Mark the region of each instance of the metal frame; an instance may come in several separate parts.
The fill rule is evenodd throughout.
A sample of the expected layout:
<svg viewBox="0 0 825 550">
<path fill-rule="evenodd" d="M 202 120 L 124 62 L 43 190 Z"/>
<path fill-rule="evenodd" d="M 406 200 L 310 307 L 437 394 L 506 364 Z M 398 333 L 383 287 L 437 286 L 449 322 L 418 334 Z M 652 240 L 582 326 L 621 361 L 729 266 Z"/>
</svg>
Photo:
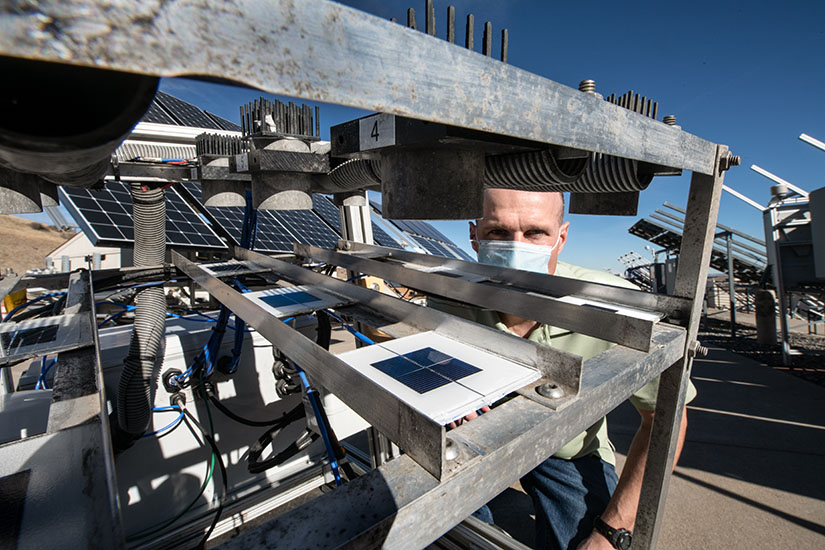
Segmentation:
<svg viewBox="0 0 825 550">
<path fill-rule="evenodd" d="M 69 281 L 66 314 L 87 314 L 93 326 L 94 345 L 58 354 L 47 432 L 0 446 L 0 477 L 30 471 L 17 542 L 18 547 L 78 548 L 85 547 L 122 548 L 124 544 L 120 518 L 114 463 L 100 362 L 95 316 L 93 285 L 90 272 L 72 272 Z M 59 538 L 43 528 L 44 517 L 53 525 L 62 525 Z"/>
<path fill-rule="evenodd" d="M 430 425 L 401 407 L 390 417 L 377 417 L 369 398 L 383 399 L 361 380 L 355 385 L 338 374 L 331 359 L 253 309 L 245 311 L 242 297 L 177 254 L 174 262 L 233 309 L 280 346 L 322 384 L 345 397 L 405 448 L 407 454 L 300 508 L 228 542 L 227 548 L 257 548 L 260 544 L 326 548 L 333 546 L 411 548 L 424 546 L 480 506 L 663 370 L 633 548 L 651 549 L 656 546 L 698 327 L 724 171 L 730 165 L 728 149 L 595 97 L 429 36 L 324 0 L 308 3 L 277 0 L 263 6 L 251 0 L 215 7 L 188 0 L 148 8 L 139 2 L 107 5 L 91 0 L 46 0 L 35 11 L 21 12 L 11 5 L 0 7 L 0 54 L 163 76 L 197 74 L 239 82 L 271 92 L 407 116 L 496 134 L 619 156 L 693 172 L 674 298 L 658 300 L 654 309 L 679 320 L 687 330 L 660 324 L 652 328 L 652 348 L 648 354 L 618 346 L 586 362 L 582 373 L 580 359 L 469 323 L 348 284 L 347 292 L 361 303 L 350 311 L 373 318 L 390 336 L 431 327 L 483 348 L 507 336 L 506 353 L 541 368 L 546 375 L 581 384 L 581 392 L 563 407 L 554 408 L 536 398 L 519 395 L 485 415 L 449 433 L 460 457 L 450 465 L 444 459 L 446 438 L 443 427 Z M 102 532 L 104 546 L 118 546 L 119 526 L 111 511 L 112 493 L 106 499 L 104 474 L 115 474 L 109 469 L 106 417 L 101 412 L 102 387 L 99 395 L 69 398 L 64 404 L 78 411 L 82 399 L 95 421 L 22 442 L 26 445 L 60 434 L 84 434 L 83 447 L 99 460 L 92 486 L 103 498 L 79 509 L 88 514 L 81 526 Z M 292 264 L 237 250 L 234 255 L 274 269 L 287 278 L 308 284 L 317 275 Z M 439 76 L 438 85 L 421 86 L 419 67 Z M 267 45 L 265 65 L 260 63 L 261 44 Z M 247 23 L 252 12 L 258 21 L 254 29 Z M 220 21 L 222 33 L 213 32 L 215 21 Z M 186 37 L 169 31 L 187 28 Z"/>
</svg>

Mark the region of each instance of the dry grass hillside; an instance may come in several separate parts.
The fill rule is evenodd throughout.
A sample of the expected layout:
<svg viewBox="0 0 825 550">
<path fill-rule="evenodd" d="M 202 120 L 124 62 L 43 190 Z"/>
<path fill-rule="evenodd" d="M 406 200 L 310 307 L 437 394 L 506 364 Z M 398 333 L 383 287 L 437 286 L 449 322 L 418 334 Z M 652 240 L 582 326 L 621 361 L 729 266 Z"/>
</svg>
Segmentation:
<svg viewBox="0 0 825 550">
<path fill-rule="evenodd" d="M 60 231 L 55 227 L 9 215 L 0 215 L 0 273 L 10 267 L 18 274 L 22 275 L 29 269 L 43 267 L 45 257 L 54 249 L 75 235 L 74 231 Z"/>
</svg>

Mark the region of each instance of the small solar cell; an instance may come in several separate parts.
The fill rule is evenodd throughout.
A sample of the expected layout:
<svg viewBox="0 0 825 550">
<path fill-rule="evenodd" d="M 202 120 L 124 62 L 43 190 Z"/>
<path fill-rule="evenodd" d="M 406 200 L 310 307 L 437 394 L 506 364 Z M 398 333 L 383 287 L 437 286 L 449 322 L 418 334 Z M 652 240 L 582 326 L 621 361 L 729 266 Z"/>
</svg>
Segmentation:
<svg viewBox="0 0 825 550">
<path fill-rule="evenodd" d="M 260 299 L 273 308 L 277 308 L 318 301 L 319 298 L 305 291 L 295 291 L 283 293 L 275 294 L 265 296 L 261 296 Z"/>
<path fill-rule="evenodd" d="M 414 362 L 422 366 L 427 366 L 442 362 L 450 359 L 452 357 L 431 347 L 426 347 L 415 351 L 406 353 L 401 356 L 407 359 Z"/>
<path fill-rule="evenodd" d="M 456 381 L 481 371 L 482 370 L 456 358 L 451 358 L 445 362 L 427 367 L 431 370 L 453 381 Z"/>
<path fill-rule="evenodd" d="M 401 376 L 405 375 L 422 368 L 421 366 L 406 359 L 403 357 L 397 356 L 370 364 L 375 368 L 396 379 Z"/>
<path fill-rule="evenodd" d="M 37 344 L 55 341 L 57 336 L 59 325 L 47 325 L 49 326 L 37 327 L 16 331 L 12 333 L 6 333 L 0 334 L 3 348 L 9 350 L 13 350 L 22 347 Z"/>
<path fill-rule="evenodd" d="M 260 299 L 268 305 L 274 308 L 281 308 L 285 306 L 291 306 L 297 304 L 286 295 L 284 294 L 273 294 L 275 295 L 261 296 Z"/>
<path fill-rule="evenodd" d="M 232 273 L 242 271 L 246 271 L 250 269 L 244 264 L 234 264 L 212 265 L 207 264 L 203 267 L 208 267 L 211 272 L 218 273 Z"/>
<path fill-rule="evenodd" d="M 409 387 L 418 393 L 423 394 L 451 383 L 451 380 L 443 377 L 427 369 L 419 369 L 408 374 L 395 378 L 400 382 Z"/>
</svg>

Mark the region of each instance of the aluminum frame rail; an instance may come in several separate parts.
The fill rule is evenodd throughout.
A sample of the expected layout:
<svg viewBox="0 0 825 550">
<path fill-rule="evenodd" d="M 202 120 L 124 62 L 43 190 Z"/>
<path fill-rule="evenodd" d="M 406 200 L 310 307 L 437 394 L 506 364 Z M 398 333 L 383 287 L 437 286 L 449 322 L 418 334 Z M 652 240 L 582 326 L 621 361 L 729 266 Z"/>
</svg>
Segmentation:
<svg viewBox="0 0 825 550">
<path fill-rule="evenodd" d="M 454 475 L 456 466 L 445 458 L 447 439 L 445 429 L 392 395 L 373 381 L 347 366 L 344 362 L 281 322 L 277 322 L 269 312 L 173 250 L 173 261 L 177 267 L 240 317 L 303 369 L 313 381 L 337 395 L 358 414 L 400 446 L 423 468 L 438 480 Z M 357 285 L 348 284 L 287 262 L 238 248 L 234 251 L 241 258 L 270 269 L 275 276 L 299 284 L 317 285 L 325 291 L 356 302 L 373 311 L 375 316 L 394 319 L 419 331 L 436 330 L 441 334 L 539 370 L 543 377 L 524 389 L 536 401 L 549 408 L 558 407 L 574 400 L 579 391 L 582 361 L 580 357 L 550 348 L 433 310 L 384 295 Z M 552 382 L 563 388 L 566 397 L 556 400 L 541 397 L 533 388 L 539 384 Z"/>
<path fill-rule="evenodd" d="M 154 4 L 92 0 L 44 0 L 31 10 L 22 10 L 13 3 L 0 4 L 0 55 L 33 59 L 160 76 L 205 75 L 244 84 L 268 92 L 339 104 L 617 156 L 712 175 L 715 144 L 601 99 L 431 36 L 326 0 L 311 2 L 239 0 L 230 4 L 211 4 L 190 0 Z M 439 77 L 438 85 L 421 85 L 421 67 Z"/>
<path fill-rule="evenodd" d="M 403 455 L 316 499 L 263 525 L 241 534 L 220 546 L 224 550 L 247 550 L 278 547 L 311 549 L 348 548 L 372 548 L 413 549 L 425 547 L 510 485 L 579 433 L 617 406 L 647 381 L 651 380 L 682 356 L 685 344 L 685 329 L 662 325 L 654 329 L 654 351 L 649 354 L 617 346 L 584 364 L 582 394 L 566 407 L 555 411 L 523 396 L 509 400 L 486 414 L 449 432 L 458 452 L 457 462 L 462 466 L 454 476 L 440 482 L 431 476 L 408 455 Z"/>
<path fill-rule="evenodd" d="M 80 547 L 123 548 L 124 544 L 115 478 L 115 472 L 101 368 L 98 337 L 95 322 L 94 294 L 90 272 L 83 271 L 70 274 L 66 307 L 66 314 L 87 314 L 94 328 L 94 345 L 58 354 L 46 433 L 0 445 L 0 481 L 7 489 L 12 482 L 19 488 L 24 500 L 20 513 L 17 538 L 10 543 L 19 548 L 37 548 L 74 549 Z M 4 503 L 7 510 L 14 509 L 15 503 L 11 499 Z M 60 533 L 57 537 L 52 530 L 58 526 Z M 51 528 L 44 528 L 45 521 Z"/>
<path fill-rule="evenodd" d="M 643 351 L 650 350 L 652 333 L 655 322 L 597 308 L 590 308 L 564 302 L 556 298 L 563 293 L 541 294 L 536 291 L 536 286 L 553 287 L 553 282 L 547 283 L 540 279 L 558 277 L 537 275 L 529 277 L 535 284 L 527 290 L 519 288 L 513 280 L 521 275 L 520 271 L 457 260 L 451 262 L 460 272 L 470 268 L 475 276 L 485 273 L 486 281 L 473 282 L 451 277 L 441 272 L 430 273 L 406 267 L 406 263 L 418 263 L 425 255 L 411 253 L 395 254 L 395 250 L 344 241 L 340 247 L 353 251 L 347 254 L 306 245 L 295 245 L 296 255 L 346 268 L 351 271 L 376 276 L 425 292 L 490 309 L 520 316 Z M 590 294 L 599 294 L 606 303 L 617 303 L 611 298 L 616 287 L 566 279 L 559 286 L 575 281 L 585 294 L 591 286 Z M 652 295 L 636 291 L 617 293 L 620 301 L 623 296 L 634 302 L 651 302 L 646 297 Z M 393 262 L 396 258 L 403 263 Z"/>
</svg>

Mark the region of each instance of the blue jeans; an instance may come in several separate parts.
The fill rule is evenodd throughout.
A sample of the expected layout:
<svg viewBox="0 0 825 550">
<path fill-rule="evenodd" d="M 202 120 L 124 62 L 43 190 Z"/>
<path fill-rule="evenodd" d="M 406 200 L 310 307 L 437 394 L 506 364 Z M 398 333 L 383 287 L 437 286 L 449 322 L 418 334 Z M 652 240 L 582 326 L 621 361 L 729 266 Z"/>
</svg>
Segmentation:
<svg viewBox="0 0 825 550">
<path fill-rule="evenodd" d="M 592 531 L 594 518 L 603 513 L 618 481 L 614 467 L 594 455 L 574 460 L 567 460 L 550 457 L 521 479 L 522 487 L 532 499 L 536 515 L 536 550 L 574 550 Z M 492 514 L 486 505 L 472 515 L 492 524 Z"/>
</svg>

